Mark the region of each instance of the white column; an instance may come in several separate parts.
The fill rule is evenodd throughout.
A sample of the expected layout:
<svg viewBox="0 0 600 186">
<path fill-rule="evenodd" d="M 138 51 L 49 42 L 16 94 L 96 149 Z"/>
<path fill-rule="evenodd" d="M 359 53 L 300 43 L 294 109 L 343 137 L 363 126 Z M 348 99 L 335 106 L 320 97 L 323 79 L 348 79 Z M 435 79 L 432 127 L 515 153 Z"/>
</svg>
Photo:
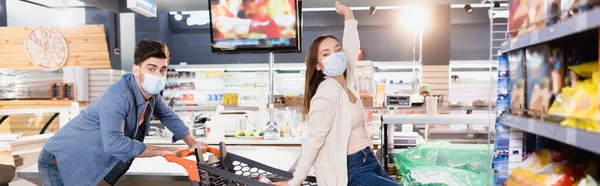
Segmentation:
<svg viewBox="0 0 600 186">
<path fill-rule="evenodd" d="M 119 31 L 121 58 L 121 69 L 128 71 L 132 71 L 132 66 L 134 62 L 134 53 L 136 44 L 135 25 L 135 13 L 119 13 Z"/>
</svg>

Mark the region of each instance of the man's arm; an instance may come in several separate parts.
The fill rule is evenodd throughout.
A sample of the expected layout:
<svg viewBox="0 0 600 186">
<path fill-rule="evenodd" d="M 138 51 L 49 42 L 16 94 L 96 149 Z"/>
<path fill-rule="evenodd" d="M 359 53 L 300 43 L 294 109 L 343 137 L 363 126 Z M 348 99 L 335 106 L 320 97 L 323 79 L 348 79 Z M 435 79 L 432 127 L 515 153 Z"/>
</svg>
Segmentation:
<svg viewBox="0 0 600 186">
<path fill-rule="evenodd" d="M 176 154 L 178 150 L 177 148 L 167 147 L 162 147 L 156 146 L 146 145 L 146 149 L 139 155 L 135 158 L 153 157 L 158 156 L 164 156 L 168 154 L 173 155 L 175 155 Z"/>
<path fill-rule="evenodd" d="M 157 96 L 157 97 L 153 112 L 153 115 L 157 117 L 161 122 L 163 124 L 174 134 L 172 141 L 175 142 L 182 139 L 191 134 L 190 133 L 189 129 L 180 118 L 172 109 L 167 106 L 161 95 Z"/>
<path fill-rule="evenodd" d="M 146 145 L 139 141 L 130 139 L 124 135 L 125 121 L 127 112 L 130 108 L 131 101 L 125 98 L 125 95 L 117 93 L 107 94 L 99 103 L 99 114 L 101 137 L 104 152 L 124 162 L 126 162 L 136 157 L 146 150 Z"/>
<path fill-rule="evenodd" d="M 179 117 L 172 109 L 167 106 L 162 97 L 159 95 L 156 103 L 155 104 L 154 112 L 153 114 L 174 134 L 173 138 L 173 142 L 177 141 L 181 139 L 191 148 L 199 148 L 206 147 L 206 143 L 196 141 L 194 137 L 190 135 L 189 129 Z"/>
</svg>

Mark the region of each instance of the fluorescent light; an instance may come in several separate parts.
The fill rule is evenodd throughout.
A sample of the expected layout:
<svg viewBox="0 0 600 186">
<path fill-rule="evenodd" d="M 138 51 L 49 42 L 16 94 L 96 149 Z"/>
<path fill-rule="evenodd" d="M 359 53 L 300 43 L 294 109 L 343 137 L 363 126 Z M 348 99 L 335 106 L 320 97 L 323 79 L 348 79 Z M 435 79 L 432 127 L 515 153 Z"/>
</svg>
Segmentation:
<svg viewBox="0 0 600 186">
<path fill-rule="evenodd" d="M 408 27 L 409 28 L 416 30 L 422 30 L 428 24 L 429 20 L 429 12 L 427 8 L 420 5 L 410 5 L 412 6 L 407 6 L 405 10 L 402 11 L 402 20 L 404 21 L 404 25 Z"/>
</svg>

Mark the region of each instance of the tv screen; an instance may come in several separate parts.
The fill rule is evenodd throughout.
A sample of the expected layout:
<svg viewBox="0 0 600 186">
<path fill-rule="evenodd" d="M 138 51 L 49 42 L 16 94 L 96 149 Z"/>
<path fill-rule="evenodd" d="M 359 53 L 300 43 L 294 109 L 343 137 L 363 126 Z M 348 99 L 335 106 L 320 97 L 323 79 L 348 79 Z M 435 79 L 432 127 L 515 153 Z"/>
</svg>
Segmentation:
<svg viewBox="0 0 600 186">
<path fill-rule="evenodd" d="M 273 52 L 300 52 L 301 13 L 300 6 L 297 0 L 209 0 L 211 33 L 212 52 L 219 53 L 250 53 Z"/>
</svg>

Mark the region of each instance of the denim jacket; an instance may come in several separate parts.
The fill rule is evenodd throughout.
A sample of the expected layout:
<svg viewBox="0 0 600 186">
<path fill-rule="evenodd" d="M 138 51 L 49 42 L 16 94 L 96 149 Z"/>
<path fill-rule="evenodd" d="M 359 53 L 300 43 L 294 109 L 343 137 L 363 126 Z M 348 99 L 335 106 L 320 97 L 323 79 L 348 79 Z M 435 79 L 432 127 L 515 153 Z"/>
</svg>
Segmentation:
<svg viewBox="0 0 600 186">
<path fill-rule="evenodd" d="M 144 99 L 133 75 L 127 73 L 117 82 L 113 84 L 98 98 L 94 101 L 76 117 L 62 128 L 44 144 L 44 149 L 55 156 L 61 177 L 65 185 L 97 185 L 112 169 L 119 161 L 129 163 L 146 149 L 144 142 L 133 139 L 138 132 L 148 133 L 150 127 L 142 127 L 146 131 L 137 131 L 139 118 L 146 104 Z M 184 123 L 166 104 L 160 95 L 153 95 L 149 102 L 144 121 L 142 125 L 148 125 L 152 115 L 156 116 L 174 135 L 172 141 L 177 141 L 189 134 L 189 129 Z"/>
</svg>

